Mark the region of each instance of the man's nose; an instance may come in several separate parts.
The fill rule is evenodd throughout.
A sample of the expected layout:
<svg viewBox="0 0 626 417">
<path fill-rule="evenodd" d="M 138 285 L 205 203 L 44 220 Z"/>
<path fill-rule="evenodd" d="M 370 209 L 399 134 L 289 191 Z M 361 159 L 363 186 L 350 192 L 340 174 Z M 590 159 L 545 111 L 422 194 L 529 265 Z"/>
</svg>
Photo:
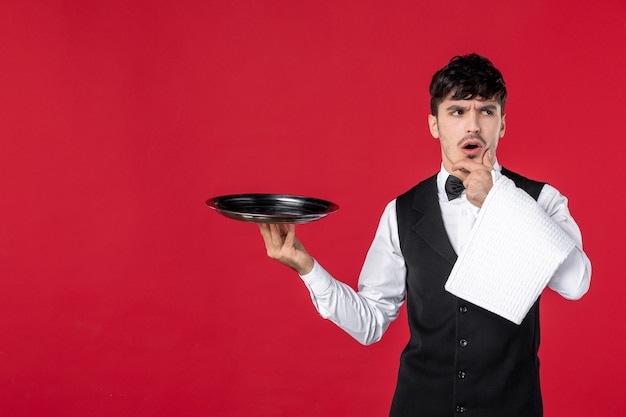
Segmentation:
<svg viewBox="0 0 626 417">
<path fill-rule="evenodd" d="M 479 133 L 480 131 L 480 126 L 478 120 L 478 116 L 475 111 L 474 113 L 473 111 L 468 113 L 467 119 L 466 131 L 469 133 Z"/>
</svg>

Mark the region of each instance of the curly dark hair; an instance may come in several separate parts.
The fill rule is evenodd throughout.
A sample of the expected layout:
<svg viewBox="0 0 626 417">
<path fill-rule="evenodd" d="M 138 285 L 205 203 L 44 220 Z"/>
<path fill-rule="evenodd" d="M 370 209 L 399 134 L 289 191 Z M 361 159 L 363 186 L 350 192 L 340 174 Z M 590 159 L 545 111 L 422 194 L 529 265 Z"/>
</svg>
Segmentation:
<svg viewBox="0 0 626 417">
<path fill-rule="evenodd" d="M 489 60 L 477 54 L 473 53 L 468 55 L 453 57 L 447 65 L 434 74 L 430 87 L 431 103 L 431 113 L 436 116 L 439 104 L 447 98 L 449 94 L 453 93 L 452 99 L 458 100 L 478 98 L 483 99 L 494 99 L 500 104 L 503 114 L 507 94 L 506 86 L 501 73 L 493 65 Z"/>
</svg>

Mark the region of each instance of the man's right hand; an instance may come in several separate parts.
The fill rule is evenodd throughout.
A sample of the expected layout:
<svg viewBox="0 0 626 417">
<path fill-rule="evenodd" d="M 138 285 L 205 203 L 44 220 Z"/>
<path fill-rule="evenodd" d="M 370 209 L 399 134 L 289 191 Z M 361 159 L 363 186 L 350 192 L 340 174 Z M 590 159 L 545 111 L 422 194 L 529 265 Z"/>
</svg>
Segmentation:
<svg viewBox="0 0 626 417">
<path fill-rule="evenodd" d="M 295 236 L 295 225 L 273 224 L 259 224 L 260 231 L 265 243 L 267 254 L 269 257 L 278 261 L 291 268 L 301 275 L 306 275 L 313 269 L 314 263 L 313 259 L 308 253 L 300 241 Z"/>
<path fill-rule="evenodd" d="M 469 202 L 478 207 L 482 207 L 487 195 L 493 186 L 493 181 L 491 173 L 494 169 L 495 155 L 490 149 L 486 149 L 482 158 L 482 163 L 469 159 L 463 159 L 457 162 L 452 167 L 454 171 L 451 173 L 461 179 L 466 189 L 466 195 Z"/>
</svg>

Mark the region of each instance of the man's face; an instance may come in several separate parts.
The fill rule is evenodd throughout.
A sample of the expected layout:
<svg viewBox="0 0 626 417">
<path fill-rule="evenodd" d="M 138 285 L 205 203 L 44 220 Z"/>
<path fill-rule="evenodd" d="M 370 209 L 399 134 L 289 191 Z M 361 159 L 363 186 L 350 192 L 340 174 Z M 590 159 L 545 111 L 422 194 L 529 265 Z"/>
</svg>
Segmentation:
<svg viewBox="0 0 626 417">
<path fill-rule="evenodd" d="M 488 150 L 492 151 L 493 158 L 491 162 L 495 163 L 495 152 L 500 138 L 505 134 L 505 119 L 500 104 L 493 99 L 485 100 L 478 98 L 467 100 L 451 100 L 452 93 L 438 106 L 438 115 L 428 115 L 430 131 L 433 137 L 439 139 L 441 147 L 444 168 L 449 172 L 453 172 L 452 165 L 464 158 L 469 158 L 481 162 L 484 153 Z"/>
</svg>

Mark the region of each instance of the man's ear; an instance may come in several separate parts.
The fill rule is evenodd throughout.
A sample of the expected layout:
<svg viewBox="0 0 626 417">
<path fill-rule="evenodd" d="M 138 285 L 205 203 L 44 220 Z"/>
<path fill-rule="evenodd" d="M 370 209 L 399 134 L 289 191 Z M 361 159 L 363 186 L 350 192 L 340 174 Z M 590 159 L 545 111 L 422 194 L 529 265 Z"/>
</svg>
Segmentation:
<svg viewBox="0 0 626 417">
<path fill-rule="evenodd" d="M 500 129 L 500 133 L 499 138 L 501 138 L 504 136 L 506 129 L 506 124 L 505 117 L 506 119 L 506 115 L 505 113 L 502 117 L 501 125 Z"/>
<path fill-rule="evenodd" d="M 430 132 L 433 137 L 438 139 L 439 137 L 438 125 L 437 116 L 430 114 L 428 116 L 428 121 Z"/>
</svg>

